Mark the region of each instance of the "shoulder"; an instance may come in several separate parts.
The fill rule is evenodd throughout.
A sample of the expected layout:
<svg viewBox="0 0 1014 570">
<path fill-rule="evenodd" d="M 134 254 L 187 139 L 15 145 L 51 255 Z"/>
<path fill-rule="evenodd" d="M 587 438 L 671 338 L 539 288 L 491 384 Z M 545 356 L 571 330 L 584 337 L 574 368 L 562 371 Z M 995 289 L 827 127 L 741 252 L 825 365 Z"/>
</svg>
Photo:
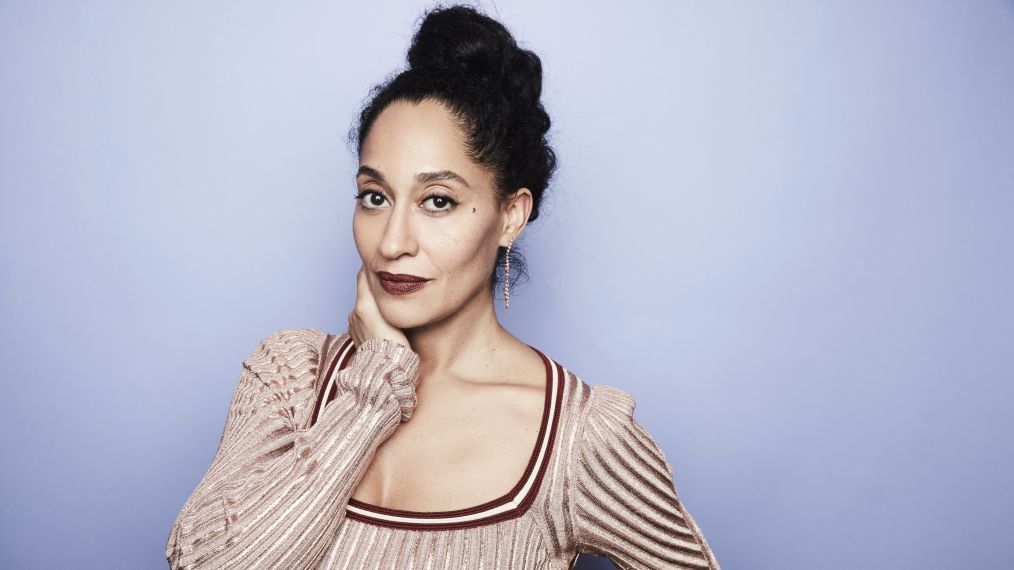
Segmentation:
<svg viewBox="0 0 1014 570">
<path fill-rule="evenodd" d="M 606 384 L 597 384 L 590 386 L 590 407 L 598 414 L 614 415 L 623 418 L 632 418 L 636 403 L 635 397 L 628 391 Z"/>
<path fill-rule="evenodd" d="M 290 384 L 294 378 L 315 374 L 320 361 L 328 333 L 312 327 L 290 327 L 280 329 L 262 338 L 243 360 L 243 367 L 253 372 L 266 383 L 280 385 Z"/>
<path fill-rule="evenodd" d="M 319 352 L 328 333 L 312 327 L 305 327 L 301 328 L 282 328 L 262 338 L 247 358 L 251 360 L 268 355 L 279 361 L 288 361 L 307 351 Z"/>
<path fill-rule="evenodd" d="M 633 421 L 633 416 L 636 405 L 636 399 L 629 391 L 607 384 L 588 384 L 576 374 L 568 370 L 573 397 L 581 424 L 606 420 L 621 421 Z"/>
<path fill-rule="evenodd" d="M 636 400 L 630 392 L 607 384 L 595 384 L 587 388 L 588 392 L 581 432 L 583 441 L 599 446 L 620 444 L 620 440 L 627 439 L 644 430 L 633 417 L 636 406 Z"/>
<path fill-rule="evenodd" d="M 659 463 L 671 474 L 671 468 L 659 444 L 655 439 L 635 417 L 636 399 L 629 391 L 606 384 L 589 385 L 579 382 L 580 388 L 586 395 L 578 431 L 579 460 L 586 463 L 597 463 L 608 458 L 629 460 L 638 459 Z"/>
<path fill-rule="evenodd" d="M 570 369 L 566 368 L 566 391 L 569 395 L 565 407 L 569 408 L 569 414 L 579 445 L 585 445 L 584 441 L 597 439 L 601 440 L 609 433 L 617 433 L 628 432 L 635 427 L 634 411 L 636 407 L 636 400 L 632 393 L 624 389 L 607 384 L 587 382 Z"/>
</svg>

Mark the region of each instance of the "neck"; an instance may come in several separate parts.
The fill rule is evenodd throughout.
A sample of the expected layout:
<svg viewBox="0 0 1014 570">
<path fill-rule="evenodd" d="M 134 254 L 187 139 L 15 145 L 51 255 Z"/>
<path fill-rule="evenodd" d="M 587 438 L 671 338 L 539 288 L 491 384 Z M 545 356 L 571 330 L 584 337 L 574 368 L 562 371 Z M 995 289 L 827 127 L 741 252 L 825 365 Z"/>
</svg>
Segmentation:
<svg viewBox="0 0 1014 570">
<path fill-rule="evenodd" d="M 481 377 L 475 372 L 489 366 L 494 360 L 496 351 L 515 341 L 514 336 L 501 326 L 497 318 L 491 291 L 482 291 L 448 317 L 434 323 L 403 330 L 413 349 L 419 356 L 425 373 L 429 376 L 456 375 L 460 377 Z"/>
</svg>

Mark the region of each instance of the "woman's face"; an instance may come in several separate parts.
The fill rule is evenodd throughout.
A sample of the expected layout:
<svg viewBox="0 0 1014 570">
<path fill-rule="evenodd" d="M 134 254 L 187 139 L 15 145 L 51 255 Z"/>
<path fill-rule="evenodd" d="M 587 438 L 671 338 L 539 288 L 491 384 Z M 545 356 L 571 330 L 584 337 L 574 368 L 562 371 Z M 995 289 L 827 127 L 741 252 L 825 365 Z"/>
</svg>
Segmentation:
<svg viewBox="0 0 1014 570">
<path fill-rule="evenodd" d="M 522 214 L 496 207 L 492 173 L 467 158 L 462 135 L 445 105 L 428 99 L 418 103 L 397 101 L 389 105 L 375 120 L 362 144 L 356 184 L 360 197 L 356 203 L 353 224 L 354 239 L 365 268 L 370 289 L 386 322 L 399 329 L 413 328 L 440 321 L 488 293 L 488 281 L 499 245 L 507 245 L 510 234 L 517 236 Z M 401 295 L 387 288 L 381 279 L 381 272 L 413 275 L 428 279 L 422 287 Z"/>
</svg>

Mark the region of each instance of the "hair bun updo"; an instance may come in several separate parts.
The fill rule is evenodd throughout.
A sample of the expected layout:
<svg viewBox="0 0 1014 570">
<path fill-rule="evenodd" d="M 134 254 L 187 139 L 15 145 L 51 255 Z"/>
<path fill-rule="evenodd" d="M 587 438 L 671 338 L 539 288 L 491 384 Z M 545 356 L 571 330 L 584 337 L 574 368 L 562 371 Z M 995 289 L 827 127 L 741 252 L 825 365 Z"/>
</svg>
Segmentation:
<svg viewBox="0 0 1014 570">
<path fill-rule="evenodd" d="M 533 106 L 541 96 L 542 70 L 540 59 L 533 53 L 520 48 L 509 30 L 499 22 L 464 6 L 455 6 L 428 13 L 413 38 L 407 57 L 410 68 L 417 71 L 459 75 L 466 79 L 499 83 L 520 103 Z"/>
</svg>

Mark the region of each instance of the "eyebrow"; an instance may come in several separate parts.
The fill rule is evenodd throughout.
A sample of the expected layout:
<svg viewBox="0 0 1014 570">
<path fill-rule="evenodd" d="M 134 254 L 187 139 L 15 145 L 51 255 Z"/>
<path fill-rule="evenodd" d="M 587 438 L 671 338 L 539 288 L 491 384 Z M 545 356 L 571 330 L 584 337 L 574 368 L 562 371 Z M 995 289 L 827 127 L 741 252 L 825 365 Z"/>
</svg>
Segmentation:
<svg viewBox="0 0 1014 570">
<path fill-rule="evenodd" d="M 384 184 L 387 185 L 386 181 L 382 174 L 377 170 L 371 167 L 365 165 L 361 165 L 358 170 L 356 176 L 357 178 L 364 175 L 372 177 Z"/>
<path fill-rule="evenodd" d="M 418 173 L 415 178 L 420 183 L 428 183 L 438 181 L 448 180 L 457 182 L 469 188 L 473 188 L 465 179 L 456 173 L 450 170 L 439 170 L 441 171 L 423 172 Z M 390 186 L 381 173 L 376 169 L 365 165 L 361 165 L 358 170 L 356 176 L 365 175 L 372 177 L 384 184 Z"/>
<path fill-rule="evenodd" d="M 471 185 L 462 177 L 456 173 L 450 170 L 441 170 L 439 171 L 418 173 L 416 176 L 417 181 L 421 183 L 426 183 L 438 181 L 449 180 L 457 182 L 471 189 Z"/>
</svg>

